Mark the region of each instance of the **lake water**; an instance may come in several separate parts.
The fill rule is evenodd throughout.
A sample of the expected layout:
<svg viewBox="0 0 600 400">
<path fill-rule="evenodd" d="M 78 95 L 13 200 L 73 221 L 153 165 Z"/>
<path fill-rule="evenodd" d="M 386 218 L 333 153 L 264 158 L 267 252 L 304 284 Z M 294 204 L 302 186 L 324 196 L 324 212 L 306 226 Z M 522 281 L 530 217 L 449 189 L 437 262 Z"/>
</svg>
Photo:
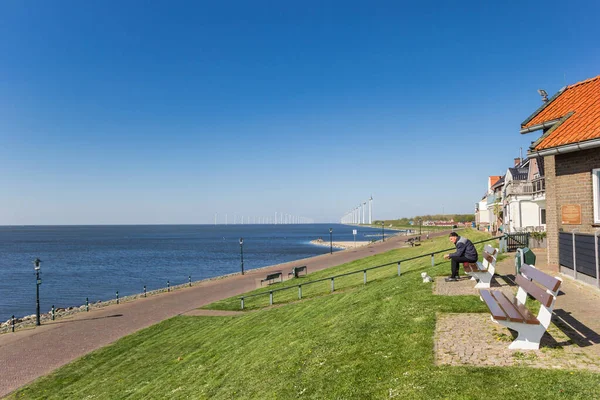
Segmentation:
<svg viewBox="0 0 600 400">
<path fill-rule="evenodd" d="M 35 313 L 35 274 L 32 261 L 36 258 L 42 259 L 40 295 L 41 313 L 48 312 L 52 306 L 65 307 L 83 305 L 87 296 L 91 302 L 113 299 L 118 289 L 120 297 L 142 292 L 145 284 L 148 291 L 166 287 L 168 279 L 171 285 L 186 283 L 189 275 L 195 281 L 241 271 L 239 238 L 243 236 L 244 270 L 253 269 L 328 253 L 330 248 L 310 244 L 311 240 L 319 238 L 329 242 L 329 227 L 333 228 L 333 241 L 353 241 L 352 229 L 358 229 L 356 239 L 360 241 L 375 239 L 382 234 L 380 229 L 332 224 L 299 224 L 295 225 L 152 225 L 130 226 L 0 226 L 0 321 L 5 321 L 13 314 L 18 317 Z"/>
</svg>

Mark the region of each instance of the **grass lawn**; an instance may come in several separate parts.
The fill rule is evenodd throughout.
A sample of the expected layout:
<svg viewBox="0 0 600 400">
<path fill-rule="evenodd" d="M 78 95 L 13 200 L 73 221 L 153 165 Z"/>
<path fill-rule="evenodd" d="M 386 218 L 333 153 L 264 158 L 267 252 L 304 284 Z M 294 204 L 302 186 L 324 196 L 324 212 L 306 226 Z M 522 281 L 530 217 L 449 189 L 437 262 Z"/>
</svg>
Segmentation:
<svg viewBox="0 0 600 400">
<path fill-rule="evenodd" d="M 433 296 L 430 284 L 422 284 L 419 273 L 425 270 L 431 275 L 449 274 L 449 262 L 439 262 L 432 269 L 429 258 L 403 264 L 403 275 L 397 278 L 395 265 L 370 273 L 368 285 L 362 285 L 362 274 L 336 281 L 336 292 L 329 294 L 329 282 L 323 282 L 324 288 L 304 293 L 308 297 L 298 302 L 296 289 L 284 292 L 276 297 L 277 306 L 262 308 L 260 302 L 248 305 L 252 310 L 241 316 L 229 317 L 176 317 L 124 338 L 112 345 L 94 352 L 14 393 L 8 398 L 71 399 L 164 399 L 389 399 L 483 399 L 594 399 L 600 392 L 600 375 L 591 373 L 521 368 L 434 366 L 433 335 L 437 312 L 487 312 L 485 305 L 475 296 Z M 300 278 L 305 281 L 380 264 L 449 247 L 447 238 L 440 238 L 419 247 L 392 251 Z M 240 309 L 237 298 L 216 303 L 213 308 Z M 466 234 L 474 240 L 485 237 L 483 233 L 471 231 Z"/>
</svg>

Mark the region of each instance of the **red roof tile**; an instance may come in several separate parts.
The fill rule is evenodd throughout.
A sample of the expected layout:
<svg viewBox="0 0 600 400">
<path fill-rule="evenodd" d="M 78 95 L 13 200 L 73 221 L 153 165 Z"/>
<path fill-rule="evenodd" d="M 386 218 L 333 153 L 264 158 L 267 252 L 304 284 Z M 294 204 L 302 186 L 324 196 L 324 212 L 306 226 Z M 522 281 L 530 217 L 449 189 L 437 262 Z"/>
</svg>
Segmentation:
<svg viewBox="0 0 600 400">
<path fill-rule="evenodd" d="M 569 86 L 548 104 L 535 116 L 524 124 L 522 128 L 531 127 L 549 121 L 565 117 L 570 113 L 573 114 L 552 129 L 548 136 L 540 139 L 534 150 L 541 150 L 594 139 L 600 138 L 600 76 L 593 78 Z"/>
</svg>

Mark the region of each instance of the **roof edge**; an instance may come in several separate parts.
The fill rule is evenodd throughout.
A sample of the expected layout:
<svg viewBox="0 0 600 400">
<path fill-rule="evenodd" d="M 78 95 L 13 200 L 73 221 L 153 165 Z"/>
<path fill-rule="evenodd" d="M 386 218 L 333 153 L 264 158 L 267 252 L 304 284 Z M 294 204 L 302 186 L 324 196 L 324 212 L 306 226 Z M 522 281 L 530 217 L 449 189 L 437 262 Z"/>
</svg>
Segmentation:
<svg viewBox="0 0 600 400">
<path fill-rule="evenodd" d="M 526 120 L 521 123 L 521 127 L 523 127 L 534 118 L 550 104 L 557 98 L 568 88 L 570 88 L 568 86 L 564 86 L 556 93 L 546 102 L 530 115 Z"/>
<path fill-rule="evenodd" d="M 540 157 L 561 154 L 568 153 L 590 149 L 596 148 L 600 148 L 600 138 L 596 138 L 598 139 L 594 139 L 582 142 L 574 143 L 536 151 L 534 150 L 528 151 L 528 156 L 535 157 Z"/>
<path fill-rule="evenodd" d="M 535 151 L 535 148 L 552 133 L 559 127 L 570 117 L 575 113 L 573 112 L 569 112 L 563 117 L 559 119 L 555 122 L 552 125 L 550 129 L 549 129 L 540 136 L 536 141 L 532 142 L 531 147 L 530 145 L 530 150 Z"/>
</svg>

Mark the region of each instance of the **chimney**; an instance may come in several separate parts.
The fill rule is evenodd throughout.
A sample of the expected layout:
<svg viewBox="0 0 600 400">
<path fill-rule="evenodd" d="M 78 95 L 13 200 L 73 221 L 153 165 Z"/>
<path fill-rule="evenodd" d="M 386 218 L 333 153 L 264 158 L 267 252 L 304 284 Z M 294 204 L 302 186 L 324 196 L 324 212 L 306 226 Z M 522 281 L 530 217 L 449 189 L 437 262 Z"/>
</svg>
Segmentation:
<svg viewBox="0 0 600 400">
<path fill-rule="evenodd" d="M 514 165 L 515 167 L 521 163 L 521 159 L 520 157 L 518 158 L 514 158 Z"/>
</svg>

